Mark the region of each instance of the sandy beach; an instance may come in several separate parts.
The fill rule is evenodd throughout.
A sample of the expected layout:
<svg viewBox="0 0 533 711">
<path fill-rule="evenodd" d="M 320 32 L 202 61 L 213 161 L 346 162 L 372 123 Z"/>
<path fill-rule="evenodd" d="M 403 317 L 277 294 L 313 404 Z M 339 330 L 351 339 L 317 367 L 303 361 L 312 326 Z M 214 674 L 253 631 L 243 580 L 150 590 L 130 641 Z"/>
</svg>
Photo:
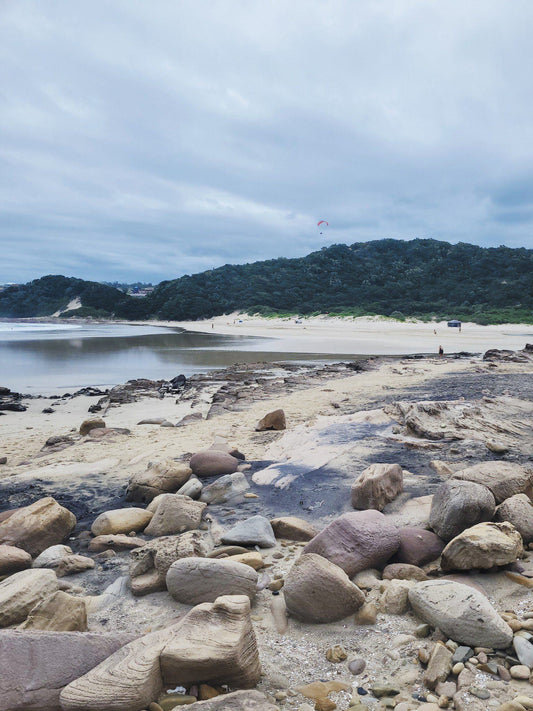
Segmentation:
<svg viewBox="0 0 533 711">
<path fill-rule="evenodd" d="M 523 348 L 528 339 L 533 341 L 533 327 L 525 324 L 506 324 L 495 326 L 482 326 L 472 323 L 463 323 L 461 329 L 448 327 L 446 322 L 402 322 L 380 317 L 338 318 L 324 316 L 299 319 L 293 318 L 261 318 L 235 313 L 201 321 L 149 321 L 150 325 L 164 325 L 183 328 L 190 331 L 231 335 L 238 334 L 276 340 L 275 347 L 278 351 L 326 354 L 351 354 L 399 355 L 416 353 L 435 354 L 441 344 L 446 354 L 464 351 L 481 354 L 490 348 L 517 350 Z"/>
</svg>

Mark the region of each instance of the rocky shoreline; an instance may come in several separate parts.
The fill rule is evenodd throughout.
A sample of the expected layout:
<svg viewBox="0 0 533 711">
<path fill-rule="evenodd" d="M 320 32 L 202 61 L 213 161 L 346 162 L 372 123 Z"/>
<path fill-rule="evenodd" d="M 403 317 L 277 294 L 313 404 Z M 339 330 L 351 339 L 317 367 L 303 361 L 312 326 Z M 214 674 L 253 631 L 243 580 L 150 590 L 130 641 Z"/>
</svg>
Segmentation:
<svg viewBox="0 0 533 711">
<path fill-rule="evenodd" d="M 438 709 L 519 711 L 533 708 L 533 608 L 530 589 L 533 585 L 533 468 L 533 352 L 528 346 L 521 352 L 488 351 L 483 358 L 464 353 L 462 358 L 370 358 L 328 365 L 248 364 L 187 379 L 133 381 L 104 392 L 91 389 L 53 398 L 33 398 L 3 390 L 1 400 L 21 407 L 3 409 L 5 427 L 0 478 L 0 709 L 158 711 L 189 704 L 192 709 L 382 710 Z"/>
</svg>

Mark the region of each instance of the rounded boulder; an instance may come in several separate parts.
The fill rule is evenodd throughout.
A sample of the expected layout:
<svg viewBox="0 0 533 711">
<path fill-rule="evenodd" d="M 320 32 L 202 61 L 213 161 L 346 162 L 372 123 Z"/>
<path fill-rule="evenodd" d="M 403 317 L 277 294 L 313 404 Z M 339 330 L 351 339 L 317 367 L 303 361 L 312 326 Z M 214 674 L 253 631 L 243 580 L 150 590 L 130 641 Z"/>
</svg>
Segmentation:
<svg viewBox="0 0 533 711">
<path fill-rule="evenodd" d="M 321 556 L 313 553 L 303 553 L 292 567 L 286 579 L 283 590 L 287 609 L 292 616 L 304 622 L 321 623 L 327 623 L 342 619 L 352 614 L 361 607 L 365 599 L 364 593 L 349 579 L 347 574 L 338 566 Z"/>
</svg>

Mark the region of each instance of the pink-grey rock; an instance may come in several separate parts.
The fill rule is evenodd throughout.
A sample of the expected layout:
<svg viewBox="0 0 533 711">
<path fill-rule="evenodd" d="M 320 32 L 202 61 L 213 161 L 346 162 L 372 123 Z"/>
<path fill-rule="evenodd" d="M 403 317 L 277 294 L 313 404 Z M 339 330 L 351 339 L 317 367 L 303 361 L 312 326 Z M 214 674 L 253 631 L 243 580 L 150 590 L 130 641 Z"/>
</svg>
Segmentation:
<svg viewBox="0 0 533 711">
<path fill-rule="evenodd" d="M 354 481 L 351 488 L 351 504 L 353 508 L 362 510 L 373 509 L 382 511 L 385 505 L 393 501 L 403 490 L 403 472 L 401 466 L 397 464 L 375 463 L 365 469 Z"/>
<path fill-rule="evenodd" d="M 59 695 L 62 688 L 87 672 L 133 639 L 134 635 L 122 633 L 98 633 L 3 630 L 0 633 L 0 708 L 15 711 L 59 711 Z"/>
<path fill-rule="evenodd" d="M 325 623 L 340 620 L 354 613 L 364 603 L 365 597 L 363 592 L 353 583 L 342 569 L 322 556 L 311 553 L 304 553 L 296 561 L 287 575 L 283 589 L 287 609 L 292 616 L 302 621 L 314 623 Z"/>
<path fill-rule="evenodd" d="M 436 534 L 445 541 L 449 541 L 465 529 L 484 521 L 489 521 L 493 518 L 495 511 L 495 501 L 491 491 L 480 483 L 451 479 L 440 486 L 434 494 L 431 509 L 429 522 L 431 527 Z"/>
<path fill-rule="evenodd" d="M 304 553 L 316 553 L 323 556 L 343 569 L 350 578 L 357 573 L 368 568 L 382 568 L 397 550 L 400 542 L 399 532 L 395 525 L 383 514 L 375 510 L 367 510 L 347 513 L 337 518 L 307 544 L 303 550 Z"/>
<path fill-rule="evenodd" d="M 399 528 L 400 541 L 400 545 L 397 552 L 394 557 L 395 561 L 417 566 L 422 566 L 436 559 L 440 556 L 445 545 L 445 542 L 433 532 L 421 528 L 409 527 Z"/>
</svg>

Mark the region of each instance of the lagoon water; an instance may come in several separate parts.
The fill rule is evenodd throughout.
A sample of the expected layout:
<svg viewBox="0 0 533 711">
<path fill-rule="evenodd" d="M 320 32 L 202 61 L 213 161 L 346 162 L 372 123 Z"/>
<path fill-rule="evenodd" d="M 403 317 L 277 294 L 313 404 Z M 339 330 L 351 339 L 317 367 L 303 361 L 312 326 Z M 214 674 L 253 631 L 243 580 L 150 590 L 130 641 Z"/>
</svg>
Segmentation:
<svg viewBox="0 0 533 711">
<path fill-rule="evenodd" d="M 188 375 L 229 366 L 237 362 L 249 362 L 289 360 L 326 360 L 325 355 L 278 352 L 276 339 L 241 336 L 230 336 L 213 333 L 195 333 L 173 328 L 116 324 L 73 324 L 0 322 L 0 386 L 5 386 L 14 391 L 37 394 L 55 394 L 73 391 L 85 386 L 111 387 L 133 378 L 170 379 L 181 373 Z"/>
</svg>

